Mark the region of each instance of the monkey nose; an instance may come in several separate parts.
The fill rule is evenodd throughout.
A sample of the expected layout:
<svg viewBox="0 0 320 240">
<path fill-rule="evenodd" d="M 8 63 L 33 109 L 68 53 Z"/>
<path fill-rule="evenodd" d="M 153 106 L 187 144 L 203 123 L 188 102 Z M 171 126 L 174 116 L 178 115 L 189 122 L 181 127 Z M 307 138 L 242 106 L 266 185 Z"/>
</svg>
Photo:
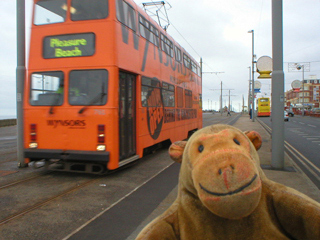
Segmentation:
<svg viewBox="0 0 320 240">
<path fill-rule="evenodd" d="M 234 169 L 235 169 L 233 165 L 228 165 L 230 166 L 227 166 L 223 168 L 219 168 L 218 172 L 221 176 L 227 189 L 231 188 L 230 187 L 230 183 L 233 179 Z"/>
</svg>

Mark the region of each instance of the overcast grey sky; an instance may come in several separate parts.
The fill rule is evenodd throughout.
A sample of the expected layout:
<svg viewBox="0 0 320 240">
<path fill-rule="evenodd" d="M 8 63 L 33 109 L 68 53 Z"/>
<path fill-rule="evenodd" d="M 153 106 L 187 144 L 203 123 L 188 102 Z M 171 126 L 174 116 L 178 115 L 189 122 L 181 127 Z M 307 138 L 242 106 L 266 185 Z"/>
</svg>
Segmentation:
<svg viewBox="0 0 320 240">
<path fill-rule="evenodd" d="M 255 33 L 254 46 L 257 58 L 266 55 L 272 56 L 271 4 L 272 0 L 199 0 L 195 1 L 187 0 L 168 0 L 171 7 L 167 12 L 171 24 L 168 29 L 168 33 L 177 41 L 197 60 L 203 57 L 203 72 L 225 72 L 220 74 L 203 74 L 203 107 L 208 109 L 208 99 L 211 107 L 211 100 L 213 108 L 218 109 L 220 91 L 213 91 L 209 89 L 219 89 L 221 80 L 225 89 L 233 89 L 231 99 L 235 110 L 239 110 L 243 95 L 247 106 L 248 92 L 249 68 L 251 61 L 252 36 L 248 31 L 253 29 Z M 290 90 L 292 80 L 302 79 L 302 73 L 288 72 L 288 62 L 310 62 L 310 72 L 305 73 L 306 79 L 311 75 L 316 75 L 320 79 L 320 33 L 319 29 L 320 21 L 320 0 L 283 0 L 284 57 L 285 89 Z M 0 117 L 6 115 L 15 115 L 15 105 L 16 87 L 15 83 L 16 59 L 16 0 L 0 0 L 0 24 L 1 28 L 0 61 Z M 32 0 L 26 0 L 26 18 L 27 39 L 30 33 Z M 259 80 L 262 84 L 261 90 L 262 94 L 270 95 L 271 89 L 271 80 Z M 140 7 L 142 2 L 152 2 L 148 1 L 137 0 L 136 2 Z M 224 96 L 224 103 L 228 104 L 228 97 Z M 223 95 L 229 94 L 225 90 Z"/>
</svg>

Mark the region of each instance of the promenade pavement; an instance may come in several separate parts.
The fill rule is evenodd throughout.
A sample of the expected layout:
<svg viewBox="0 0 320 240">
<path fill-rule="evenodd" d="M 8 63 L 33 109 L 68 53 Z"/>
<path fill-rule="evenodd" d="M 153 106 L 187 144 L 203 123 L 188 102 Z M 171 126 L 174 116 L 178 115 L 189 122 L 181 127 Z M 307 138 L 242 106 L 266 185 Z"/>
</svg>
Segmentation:
<svg viewBox="0 0 320 240">
<path fill-rule="evenodd" d="M 249 130 L 253 130 L 258 132 L 261 136 L 263 141 L 262 146 L 258 151 L 262 168 L 268 178 L 274 181 L 285 185 L 295 189 L 305 194 L 316 201 L 320 202 L 320 191 L 304 173 L 300 169 L 286 153 L 284 158 L 285 167 L 284 171 L 275 170 L 271 170 L 271 137 L 268 132 L 264 129 L 258 121 L 253 122 L 249 118 L 247 114 L 241 116 L 233 126 L 238 128 L 243 131 Z M 139 226 L 126 240 L 134 240 L 137 235 L 142 229 L 146 225 L 156 217 L 166 210 L 172 203 L 176 199 L 178 187 L 176 186 L 171 192 L 159 205 Z"/>
</svg>

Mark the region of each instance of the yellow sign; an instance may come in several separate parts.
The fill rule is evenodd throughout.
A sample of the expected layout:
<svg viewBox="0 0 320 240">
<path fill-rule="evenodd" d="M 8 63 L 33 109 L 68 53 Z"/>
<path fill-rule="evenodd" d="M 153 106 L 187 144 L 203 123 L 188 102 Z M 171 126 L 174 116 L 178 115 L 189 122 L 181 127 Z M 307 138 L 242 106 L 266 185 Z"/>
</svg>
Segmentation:
<svg viewBox="0 0 320 240">
<path fill-rule="evenodd" d="M 81 34 L 64 35 L 54 36 L 49 36 L 44 39 L 43 56 L 45 59 L 52 58 L 79 57 L 84 56 L 92 56 L 95 52 L 95 35 L 92 33 L 85 33 Z"/>
</svg>

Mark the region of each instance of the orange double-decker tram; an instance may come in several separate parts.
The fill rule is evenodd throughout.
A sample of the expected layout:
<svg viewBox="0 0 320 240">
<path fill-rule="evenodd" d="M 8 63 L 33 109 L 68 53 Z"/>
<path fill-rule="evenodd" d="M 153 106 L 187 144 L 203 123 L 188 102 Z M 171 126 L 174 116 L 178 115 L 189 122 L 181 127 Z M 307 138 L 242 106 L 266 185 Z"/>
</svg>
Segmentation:
<svg viewBox="0 0 320 240">
<path fill-rule="evenodd" d="M 59 165 L 55 169 L 66 171 L 80 171 L 98 173 L 117 168 L 142 157 L 145 149 L 166 141 L 172 142 L 184 139 L 193 132 L 202 127 L 202 89 L 201 70 L 199 64 L 153 20 L 131 0 L 34 0 L 34 9 L 24 103 L 24 129 L 25 147 L 24 154 L 26 162 L 44 160 L 47 166 Z"/>
</svg>

